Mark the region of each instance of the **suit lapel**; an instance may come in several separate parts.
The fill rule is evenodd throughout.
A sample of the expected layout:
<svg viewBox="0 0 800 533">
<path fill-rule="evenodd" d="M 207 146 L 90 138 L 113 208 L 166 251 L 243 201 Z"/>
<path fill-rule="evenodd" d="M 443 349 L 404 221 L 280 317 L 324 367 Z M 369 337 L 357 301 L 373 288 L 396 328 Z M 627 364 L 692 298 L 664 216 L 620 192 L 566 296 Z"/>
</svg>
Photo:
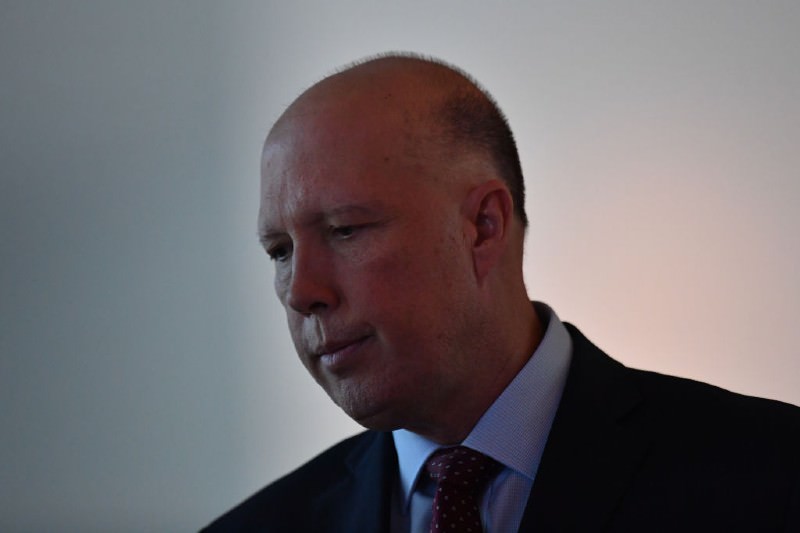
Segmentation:
<svg viewBox="0 0 800 533">
<path fill-rule="evenodd" d="M 315 507 L 319 512 L 319 531 L 334 533 L 350 533 L 355 531 L 368 533 L 389 531 L 390 525 L 390 507 L 393 483 L 397 466 L 396 454 L 391 437 L 386 433 L 373 432 L 374 438 L 351 451 L 346 459 L 349 475 L 340 483 L 318 496 Z"/>
<path fill-rule="evenodd" d="M 603 529 L 623 495 L 647 448 L 648 440 L 644 434 L 623 424 L 623 418 L 632 411 L 640 401 L 638 389 L 623 366 L 610 358 L 592 344 L 573 326 L 567 324 L 573 343 L 573 356 L 566 385 L 543 455 L 519 531 L 597 531 Z"/>
</svg>

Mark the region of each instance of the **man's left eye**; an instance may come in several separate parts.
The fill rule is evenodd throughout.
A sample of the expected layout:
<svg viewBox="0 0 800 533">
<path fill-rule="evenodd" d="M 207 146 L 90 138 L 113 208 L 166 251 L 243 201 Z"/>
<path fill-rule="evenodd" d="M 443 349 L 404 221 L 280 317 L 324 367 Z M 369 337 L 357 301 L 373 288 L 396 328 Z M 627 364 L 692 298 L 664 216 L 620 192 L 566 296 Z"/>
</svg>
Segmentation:
<svg viewBox="0 0 800 533">
<path fill-rule="evenodd" d="M 339 238 L 347 238 L 352 237 L 356 230 L 356 226 L 350 226 L 344 225 L 346 226 L 331 226 L 330 230 L 333 235 Z"/>
</svg>

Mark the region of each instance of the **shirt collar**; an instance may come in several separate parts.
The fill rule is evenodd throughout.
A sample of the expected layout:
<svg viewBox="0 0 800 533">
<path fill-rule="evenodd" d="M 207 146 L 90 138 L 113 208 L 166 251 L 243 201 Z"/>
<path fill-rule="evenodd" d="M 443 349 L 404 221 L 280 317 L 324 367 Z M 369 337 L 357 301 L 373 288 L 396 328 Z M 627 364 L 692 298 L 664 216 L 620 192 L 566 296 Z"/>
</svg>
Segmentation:
<svg viewBox="0 0 800 533">
<path fill-rule="evenodd" d="M 487 455 L 533 481 L 536 473 L 567 376 L 572 352 L 572 343 L 568 332 L 553 310 L 546 304 L 535 302 L 535 307 L 541 321 L 546 327 L 543 337 L 533 355 L 511 382 L 484 414 L 462 444 Z M 392 432 L 397 453 L 404 508 L 406 508 L 420 472 L 429 455 L 441 446 L 423 437 L 406 430 L 400 429 Z"/>
</svg>

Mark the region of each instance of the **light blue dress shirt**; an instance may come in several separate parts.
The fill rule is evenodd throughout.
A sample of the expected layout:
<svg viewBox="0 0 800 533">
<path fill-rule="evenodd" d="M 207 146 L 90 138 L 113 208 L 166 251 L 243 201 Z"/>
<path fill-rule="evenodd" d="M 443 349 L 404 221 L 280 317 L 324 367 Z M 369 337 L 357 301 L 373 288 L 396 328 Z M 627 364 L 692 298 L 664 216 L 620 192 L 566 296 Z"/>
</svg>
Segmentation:
<svg viewBox="0 0 800 533">
<path fill-rule="evenodd" d="M 504 466 L 483 494 L 481 505 L 481 514 L 486 533 L 514 532 L 518 530 L 567 377 L 572 351 L 572 342 L 567 330 L 554 312 L 546 304 L 535 302 L 535 307 L 539 318 L 546 327 L 542 340 L 531 358 L 507 387 L 484 414 L 462 444 L 493 458 Z M 399 533 L 428 533 L 431 519 L 434 485 L 421 471 L 428 457 L 439 445 L 407 430 L 395 430 L 393 436 L 399 467 L 399 484 L 393 496 L 392 517 L 392 531 Z"/>
</svg>

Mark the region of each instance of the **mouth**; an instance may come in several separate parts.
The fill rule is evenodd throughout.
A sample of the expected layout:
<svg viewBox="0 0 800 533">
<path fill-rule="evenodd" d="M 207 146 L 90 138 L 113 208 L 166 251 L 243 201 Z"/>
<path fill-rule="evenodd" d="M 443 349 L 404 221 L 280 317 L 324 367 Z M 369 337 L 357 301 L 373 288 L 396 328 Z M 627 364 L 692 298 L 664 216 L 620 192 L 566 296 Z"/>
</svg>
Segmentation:
<svg viewBox="0 0 800 533">
<path fill-rule="evenodd" d="M 341 371 L 354 362 L 360 350 L 368 341 L 372 337 L 369 335 L 348 340 L 328 342 L 314 352 L 315 356 L 319 359 L 324 366 L 332 371 Z"/>
</svg>

